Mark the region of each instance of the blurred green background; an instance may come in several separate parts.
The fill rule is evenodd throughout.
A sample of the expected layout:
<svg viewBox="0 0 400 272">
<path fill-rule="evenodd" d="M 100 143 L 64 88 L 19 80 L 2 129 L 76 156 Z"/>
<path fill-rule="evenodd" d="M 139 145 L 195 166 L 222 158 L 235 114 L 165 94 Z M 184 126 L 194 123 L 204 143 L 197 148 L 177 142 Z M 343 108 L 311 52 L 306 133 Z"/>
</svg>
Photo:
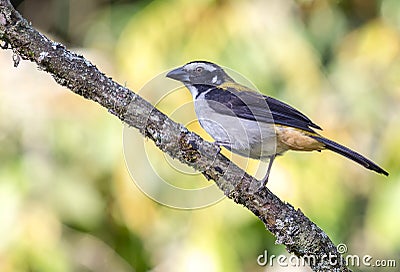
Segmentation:
<svg viewBox="0 0 400 272">
<path fill-rule="evenodd" d="M 315 0 L 221 1 L 203 0 L 199 1 L 47 0 L 13 1 L 20 12 L 38 29 L 55 40 L 82 54 L 115 80 L 137 91 L 148 81 L 161 72 L 189 61 L 201 59 L 212 61 L 240 72 L 265 93 L 285 101 L 299 109 L 324 128 L 324 135 L 351 147 L 377 162 L 391 174 L 388 178 L 375 174 L 331 152 L 313 153 L 287 153 L 285 157 L 277 159 L 271 174 L 269 186 L 280 198 L 299 208 L 331 237 L 335 244 L 344 243 L 348 248 L 348 254 L 371 255 L 374 259 L 395 259 L 400 267 L 400 169 L 400 0 L 363 0 L 335 1 Z M 35 65 L 24 61 L 14 69 L 11 51 L 0 50 L 0 213 L 0 271 L 311 271 L 302 267 L 257 266 L 256 258 L 266 250 L 271 254 L 288 254 L 265 229 L 262 223 L 246 209 L 226 199 L 208 208 L 187 211 L 168 208 L 149 199 L 135 186 L 125 166 L 122 143 L 123 124 L 103 108 L 58 86 L 49 75 L 38 70 Z M 355 271 L 378 271 L 382 268 L 351 267 Z M 175 179 L 185 179 L 184 175 L 173 172 Z M 138 162 L 147 158 L 137 157 Z"/>
</svg>

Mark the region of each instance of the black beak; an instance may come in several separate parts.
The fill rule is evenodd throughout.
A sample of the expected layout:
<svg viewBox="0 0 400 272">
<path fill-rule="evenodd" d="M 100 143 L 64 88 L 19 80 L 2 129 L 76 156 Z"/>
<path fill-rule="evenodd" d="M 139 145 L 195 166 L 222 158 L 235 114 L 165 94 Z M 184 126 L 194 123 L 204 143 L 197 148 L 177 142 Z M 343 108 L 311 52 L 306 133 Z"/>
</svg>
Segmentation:
<svg viewBox="0 0 400 272">
<path fill-rule="evenodd" d="M 167 73 L 166 77 L 183 82 L 184 83 L 189 83 L 190 81 L 188 73 L 181 67 L 180 67 L 173 70 L 168 73 Z"/>
</svg>

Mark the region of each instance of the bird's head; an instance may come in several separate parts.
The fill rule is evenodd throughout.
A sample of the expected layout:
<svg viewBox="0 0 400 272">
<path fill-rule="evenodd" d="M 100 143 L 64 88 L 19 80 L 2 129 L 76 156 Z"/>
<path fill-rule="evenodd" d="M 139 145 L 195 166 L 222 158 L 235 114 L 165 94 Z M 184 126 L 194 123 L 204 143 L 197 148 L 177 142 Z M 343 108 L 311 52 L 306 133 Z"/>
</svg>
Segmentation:
<svg viewBox="0 0 400 272">
<path fill-rule="evenodd" d="M 173 70 L 169 72 L 166 76 L 172 79 L 177 80 L 183 83 L 187 86 L 200 84 L 205 85 L 218 86 L 226 82 L 233 81 L 225 72 L 221 67 L 213 63 L 204 61 L 193 61 Z"/>
</svg>

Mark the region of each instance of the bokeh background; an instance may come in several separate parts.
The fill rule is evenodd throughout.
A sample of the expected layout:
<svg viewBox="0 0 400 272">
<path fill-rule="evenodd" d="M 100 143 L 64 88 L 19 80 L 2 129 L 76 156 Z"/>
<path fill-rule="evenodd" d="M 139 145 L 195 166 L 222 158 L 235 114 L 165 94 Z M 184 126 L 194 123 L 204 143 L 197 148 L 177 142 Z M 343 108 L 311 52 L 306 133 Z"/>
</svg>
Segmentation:
<svg viewBox="0 0 400 272">
<path fill-rule="evenodd" d="M 13 1 L 18 10 L 38 29 L 53 39 L 82 54 L 115 80 L 137 91 L 158 73 L 192 60 L 203 59 L 219 63 L 243 74 L 261 90 L 298 108 L 324 128 L 323 134 L 367 155 L 391 173 L 388 178 L 375 174 L 331 152 L 313 153 L 289 153 L 277 159 L 271 174 L 269 186 L 280 198 L 299 208 L 331 237 L 336 244 L 343 243 L 348 246 L 348 254 L 371 255 L 374 259 L 395 259 L 398 266 L 384 271 L 396 271 L 400 265 L 400 168 L 400 1 L 394 0 L 296 0 L 240 1 L 218 0 L 185 1 L 181 0 L 156 1 L 90 0 L 26 0 Z M 173 209 L 156 203 L 141 192 L 132 180 L 125 166 L 122 139 L 123 124 L 103 108 L 58 86 L 49 75 L 37 69 L 36 65 L 23 61 L 14 69 L 11 51 L 0 50 L 0 271 L 311 271 L 302 267 L 258 266 L 256 259 L 265 249 L 270 254 L 288 254 L 265 229 L 262 223 L 249 211 L 227 199 L 207 208 L 192 210 Z M 186 176 L 174 171 L 166 174 L 184 182 Z M 379 271 L 383 268 L 353 267 L 353 271 Z M 182 95 L 182 101 L 190 101 L 190 96 Z M 149 158 L 137 156 L 138 163 Z M 142 167 L 143 175 L 151 170 Z M 197 176 L 198 182 L 205 182 L 201 176 Z"/>
</svg>

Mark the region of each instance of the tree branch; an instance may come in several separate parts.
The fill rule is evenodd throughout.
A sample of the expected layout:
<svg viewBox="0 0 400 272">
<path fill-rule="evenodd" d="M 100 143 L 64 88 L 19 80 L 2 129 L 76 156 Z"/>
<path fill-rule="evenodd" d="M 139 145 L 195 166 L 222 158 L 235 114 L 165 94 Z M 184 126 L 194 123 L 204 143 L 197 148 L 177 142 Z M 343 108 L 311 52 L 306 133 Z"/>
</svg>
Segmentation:
<svg viewBox="0 0 400 272">
<path fill-rule="evenodd" d="M 188 131 L 184 126 L 173 121 L 135 93 L 113 81 L 83 57 L 68 50 L 61 44 L 52 41 L 32 27 L 12 6 L 8 0 L 0 0 L 0 39 L 2 49 L 12 49 L 15 55 L 14 64 L 18 65 L 19 57 L 36 63 L 40 69 L 50 73 L 57 83 L 68 88 L 73 92 L 98 103 L 127 124 L 138 129 L 144 136 L 149 138 L 164 152 L 186 164 L 191 166 L 200 171 L 208 179 L 213 179 L 227 197 L 244 206 L 254 213 L 277 238 L 276 243 L 285 245 L 288 251 L 300 257 L 307 256 L 308 263 L 314 271 L 349 271 L 333 243 L 325 233 L 305 216 L 300 210 L 296 210 L 289 204 L 282 201 L 266 188 L 257 190 L 259 182 L 235 165 L 219 152 L 219 148 L 215 145 L 205 141 L 194 133 Z"/>
</svg>

